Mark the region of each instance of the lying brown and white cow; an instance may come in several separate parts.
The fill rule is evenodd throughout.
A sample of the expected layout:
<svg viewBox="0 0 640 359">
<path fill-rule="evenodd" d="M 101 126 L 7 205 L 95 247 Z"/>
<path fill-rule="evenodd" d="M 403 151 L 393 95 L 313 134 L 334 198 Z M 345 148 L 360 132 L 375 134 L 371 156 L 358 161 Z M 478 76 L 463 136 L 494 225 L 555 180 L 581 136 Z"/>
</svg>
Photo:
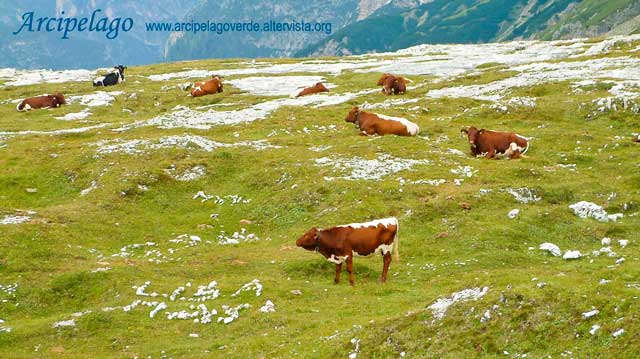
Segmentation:
<svg viewBox="0 0 640 359">
<path fill-rule="evenodd" d="M 383 86 L 382 91 L 385 95 L 398 94 L 404 94 L 406 91 L 406 84 L 412 80 L 399 76 L 388 73 L 384 73 L 379 80 L 377 84 L 379 86 Z"/>
<path fill-rule="evenodd" d="M 492 159 L 498 154 L 503 154 L 508 158 L 517 158 L 526 153 L 529 147 L 529 139 L 512 132 L 505 132 L 491 131 L 483 129 L 478 130 L 477 128 L 472 126 L 467 129 L 462 129 L 461 132 L 467 134 L 472 156 L 484 156 L 488 159 Z"/>
<path fill-rule="evenodd" d="M 222 78 L 214 75 L 212 78 L 204 82 L 200 81 L 195 82 L 191 90 L 191 97 L 199 97 L 204 96 L 210 94 L 222 93 L 223 89 Z"/>
<path fill-rule="evenodd" d="M 312 94 L 323 92 L 329 92 L 329 88 L 325 87 L 323 83 L 319 82 L 313 86 L 305 88 L 294 97 L 299 97 Z"/>
<path fill-rule="evenodd" d="M 317 252 L 324 256 L 327 260 L 336 264 L 335 283 L 339 282 L 343 262 L 346 262 L 349 275 L 350 284 L 354 286 L 353 256 L 367 256 L 379 253 L 383 256 L 383 267 L 380 282 L 386 281 L 392 254 L 395 260 L 399 262 L 398 243 L 398 220 L 392 217 L 364 223 L 356 223 L 323 229 L 313 228 L 309 230 L 295 242 L 297 246 L 308 250 Z"/>
<path fill-rule="evenodd" d="M 419 129 L 418 125 L 404 118 L 387 116 L 363 111 L 356 106 L 350 111 L 345 119 L 346 122 L 354 123 L 356 127 L 360 130 L 360 135 L 382 135 L 393 134 L 401 136 L 414 136 L 419 133 Z"/>
<path fill-rule="evenodd" d="M 61 93 L 57 93 L 52 95 L 45 95 L 33 97 L 25 99 L 19 103 L 16 107 L 17 111 L 28 111 L 32 109 L 51 108 L 55 108 L 67 103 L 66 102 L 64 97 Z"/>
</svg>

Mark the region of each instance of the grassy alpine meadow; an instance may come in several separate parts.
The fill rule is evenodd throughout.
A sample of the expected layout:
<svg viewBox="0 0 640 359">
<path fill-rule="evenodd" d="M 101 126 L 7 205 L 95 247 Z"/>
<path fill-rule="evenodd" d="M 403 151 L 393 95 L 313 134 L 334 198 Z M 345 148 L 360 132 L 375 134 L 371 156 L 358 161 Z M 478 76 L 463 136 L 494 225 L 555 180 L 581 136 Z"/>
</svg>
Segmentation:
<svg viewBox="0 0 640 359">
<path fill-rule="evenodd" d="M 209 60 L 128 67 L 124 84 L 95 89 L 90 81 L 42 82 L 13 87 L 5 77 L 0 93 L 0 358 L 637 358 L 640 353 L 640 235 L 640 145 L 631 140 L 640 130 L 639 39 L 621 41 L 606 39 L 572 43 L 573 56 L 514 62 L 496 55 L 447 76 L 447 65 L 464 62 L 443 49 L 404 65 L 412 84 L 405 95 L 385 96 L 375 84 L 382 72 L 378 65 L 400 63 L 414 55 L 397 53 L 340 59 Z M 354 258 L 355 286 L 349 286 L 347 272 L 333 285 L 335 266 L 318 254 L 295 247 L 295 240 L 314 225 L 320 228 L 393 216 L 399 219 L 399 262 L 392 261 L 388 282 L 379 284 L 383 258 Z M 470 157 L 468 140 L 459 131 L 467 126 L 516 132 L 530 139 L 531 147 L 522 159 L 492 160 Z M 405 117 L 421 126 L 418 137 L 364 137 L 344 118 L 353 106 L 387 115 Z M 279 76 L 319 76 L 332 85 L 331 92 L 297 100 L 283 94 L 260 94 L 255 91 Z M 190 77 L 182 72 L 194 70 L 224 75 L 225 92 L 193 99 L 179 85 L 210 76 Z M 64 93 L 69 103 L 59 108 L 16 112 L 17 100 L 52 92 Z M 584 200 L 600 207 L 612 218 L 581 218 L 568 207 Z M 538 248 L 545 242 L 559 247 L 559 257 Z M 445 71 L 413 71 L 418 66 L 430 66 L 430 61 Z M 109 101 L 92 107 L 88 101 L 96 94 Z M 249 90 L 226 82 L 246 78 Z M 82 119 L 57 118 L 89 111 Z M 549 67 L 525 69 L 534 60 Z M 174 74 L 157 82 L 150 75 Z M 359 66 L 325 70 L 351 63 Z M 456 95 L 437 96 L 457 88 Z"/>
</svg>

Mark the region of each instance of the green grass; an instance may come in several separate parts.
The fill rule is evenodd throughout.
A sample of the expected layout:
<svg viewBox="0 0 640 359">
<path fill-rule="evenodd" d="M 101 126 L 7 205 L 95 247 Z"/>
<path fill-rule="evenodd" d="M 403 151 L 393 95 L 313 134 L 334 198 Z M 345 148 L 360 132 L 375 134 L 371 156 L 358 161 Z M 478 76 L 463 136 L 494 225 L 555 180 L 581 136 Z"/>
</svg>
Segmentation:
<svg viewBox="0 0 640 359">
<path fill-rule="evenodd" d="M 0 317 L 13 332 L 0 334 L 0 358 L 66 358 L 161 357 L 162 353 L 174 358 L 310 358 L 347 357 L 354 347 L 351 338 L 361 339 L 359 358 L 398 358 L 403 351 L 408 357 L 431 358 L 508 357 L 528 352 L 528 357 L 559 357 L 570 350 L 575 357 L 634 358 L 640 349 L 638 308 L 638 216 L 639 189 L 638 146 L 627 139 L 637 129 L 637 115 L 627 112 L 605 112 L 588 121 L 592 99 L 607 96 L 608 86 L 602 83 L 574 94 L 569 83 L 555 83 L 514 90 L 512 95 L 536 97 L 536 108 L 513 108 L 502 114 L 473 99 L 426 99 L 425 92 L 434 88 L 488 83 L 514 75 L 495 63 L 485 65 L 481 74 L 432 83 L 427 77 L 411 76 L 414 82 L 427 84 L 405 95 L 420 102 L 377 111 L 408 118 L 420 124 L 421 138 L 363 138 L 343 119 L 352 106 L 388 100 L 379 91 L 339 105 L 324 107 L 283 107 L 264 120 L 233 126 L 215 126 L 208 130 L 140 128 L 118 133 L 110 129 L 166 113 L 177 105 L 230 104 L 224 109 L 240 109 L 267 100 L 226 86 L 223 94 L 192 99 L 176 88 L 162 90 L 162 86 L 183 83 L 182 79 L 152 83 L 143 76 L 192 68 L 220 69 L 238 67 L 231 59 L 130 67 L 127 82 L 113 89 L 125 91 L 110 107 L 94 108 L 86 122 L 63 122 L 52 118 L 83 109 L 80 105 L 17 114 L 14 104 L 0 105 L 1 131 L 50 130 L 108 123 L 112 126 L 79 134 L 16 136 L 0 143 L 0 217 L 19 209 L 36 211 L 33 222 L 0 227 L 0 285 L 19 284 L 15 297 L 0 292 Z M 324 227 L 394 215 L 400 219 L 400 263 L 392 263 L 387 284 L 378 284 L 382 260 L 355 258 L 356 286 L 350 287 L 344 274 L 340 285 L 333 285 L 334 266 L 316 254 L 295 248 L 295 239 L 312 226 Z M 169 293 L 189 281 L 194 285 L 184 293 L 189 297 L 197 286 L 216 280 L 222 297 L 206 302 L 209 308 L 250 303 L 233 324 L 201 324 L 186 320 L 166 320 L 162 310 L 154 319 L 149 318 L 150 307 L 140 306 L 128 312 L 101 310 L 139 300 L 131 286 L 152 282 L 147 292 Z M 159 149 L 136 155 L 118 154 L 96 155 L 94 143 L 100 140 L 155 139 L 184 132 L 227 143 L 262 139 L 284 148 L 259 151 L 246 147 L 223 148 L 210 153 L 191 149 Z M 467 140 L 459 137 L 459 129 L 468 125 L 513 131 L 534 138 L 527 158 L 511 161 L 491 161 L 448 154 L 449 148 L 468 152 Z M 376 181 L 323 180 L 344 174 L 313 165 L 315 159 L 326 156 L 374 158 L 379 153 L 432 162 Z M 134 250 L 131 258 L 111 257 L 127 244 L 153 242 L 165 253 L 175 245 L 168 241 L 185 232 L 211 242 L 181 249 L 172 262 L 153 263 L 143 256 L 148 248 Z M 598 248 L 604 236 L 615 238 L 612 248 L 627 260 L 620 265 L 606 255 L 567 262 L 533 248 L 546 241 L 587 254 Z M 56 91 L 86 95 L 94 90 L 90 84 L 70 82 L 1 89 L 0 101 Z M 464 288 L 489 286 L 490 290 L 482 300 L 453 304 L 442 321 L 434 321 L 427 305 Z M 596 202 L 612 213 L 623 212 L 626 216 L 616 224 L 577 218 L 567 206 L 581 200 Z M 335 93 L 373 88 L 380 74 L 346 72 L 329 80 L 337 85 Z M 200 190 L 220 196 L 237 194 L 252 200 L 249 204 L 223 205 L 191 199 Z M 173 165 L 179 172 L 197 165 L 206 166 L 207 176 L 194 182 L 177 182 L 164 171 Z M 217 245 L 217 234 L 238 232 L 242 226 L 261 240 L 234 246 Z M 535 189 L 543 200 L 529 204 L 518 203 L 503 189 L 525 187 Z M 470 165 L 479 172 L 456 187 L 449 169 Z M 265 285 L 262 297 L 249 292 L 231 298 L 232 293 L 256 277 Z M 446 185 L 399 185 L 398 177 L 410 180 L 445 178 Z M 52 324 L 87 310 L 92 311 L 76 319 L 77 327 L 54 329 Z M 265 314 L 258 311 L 268 298 L 276 304 L 276 313 Z M 190 307 L 163 299 L 172 312 Z M 96 180 L 98 188 L 83 197 L 78 193 Z M 580 318 L 594 306 L 601 311 L 594 319 Z M 521 216 L 509 221 L 507 212 L 519 207 Z M 595 337 L 587 333 L 594 323 L 603 326 Z M 328 144 L 331 148 L 317 154 L 308 148 Z M 616 239 L 630 239 L 629 247 L 620 249 Z M 577 172 L 558 167 L 558 163 L 577 165 Z M 615 340 L 610 334 L 621 327 L 627 332 Z M 491 319 L 482 323 L 479 318 L 490 308 Z M 337 125 L 335 130 L 320 131 L 316 126 Z M 91 273 L 100 267 L 112 267 L 110 271 Z M 462 210 L 460 202 L 470 203 L 471 210 Z M 480 196 L 480 188 L 493 191 Z M 423 110 L 408 110 L 418 104 Z"/>
</svg>

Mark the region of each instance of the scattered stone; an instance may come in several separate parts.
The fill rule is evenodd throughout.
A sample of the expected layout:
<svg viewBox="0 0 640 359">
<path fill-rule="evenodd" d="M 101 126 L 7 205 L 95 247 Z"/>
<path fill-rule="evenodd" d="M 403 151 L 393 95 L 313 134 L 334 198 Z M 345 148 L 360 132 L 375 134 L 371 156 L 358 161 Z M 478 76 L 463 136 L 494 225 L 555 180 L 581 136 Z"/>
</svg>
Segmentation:
<svg viewBox="0 0 640 359">
<path fill-rule="evenodd" d="M 263 306 L 258 310 L 261 312 L 266 313 L 275 312 L 275 307 L 274 303 L 270 300 L 267 300 L 264 306 Z"/>
<path fill-rule="evenodd" d="M 446 298 L 441 298 L 437 300 L 426 308 L 431 310 L 436 320 L 440 320 L 443 319 L 449 307 L 457 302 L 462 302 L 472 300 L 476 301 L 484 296 L 488 291 L 490 287 L 475 288 L 465 289 L 458 292 L 454 292 L 450 297 Z"/>
<path fill-rule="evenodd" d="M 567 250 L 563 256 L 563 259 L 567 260 L 574 259 L 578 259 L 582 257 L 582 254 L 579 252 L 581 251 L 573 250 Z"/>
<path fill-rule="evenodd" d="M 73 319 L 71 319 L 69 320 L 57 322 L 53 324 L 53 328 L 73 327 L 77 326 L 76 325 L 75 320 Z"/>
<path fill-rule="evenodd" d="M 582 313 L 582 318 L 584 319 L 588 319 L 598 314 L 599 314 L 599 310 L 595 309 L 592 310 L 587 312 Z"/>
<path fill-rule="evenodd" d="M 612 214 L 614 215 L 608 215 L 606 211 L 602 207 L 590 202 L 582 201 L 569 206 L 569 208 L 573 210 L 575 214 L 581 218 L 585 219 L 591 217 L 599 221 L 604 222 L 613 221 L 614 223 L 618 219 L 623 217 L 623 213 Z"/>
<path fill-rule="evenodd" d="M 547 243 L 542 243 L 539 247 L 540 250 L 544 250 L 550 252 L 553 256 L 557 256 L 556 257 L 561 255 L 561 251 L 559 247 L 556 245 L 552 243 L 546 242 Z"/>
</svg>

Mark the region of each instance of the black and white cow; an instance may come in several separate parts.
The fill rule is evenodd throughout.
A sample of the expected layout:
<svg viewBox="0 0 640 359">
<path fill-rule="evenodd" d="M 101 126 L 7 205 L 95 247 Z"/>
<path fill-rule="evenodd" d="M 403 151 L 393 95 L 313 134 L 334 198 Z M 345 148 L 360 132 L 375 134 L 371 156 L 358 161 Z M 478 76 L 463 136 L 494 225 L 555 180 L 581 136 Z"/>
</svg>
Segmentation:
<svg viewBox="0 0 640 359">
<path fill-rule="evenodd" d="M 93 81 L 93 86 L 109 86 L 117 84 L 125 81 L 124 72 L 127 67 L 122 65 L 117 65 L 119 66 L 114 67 L 114 71 L 102 77 L 98 78 Z"/>
</svg>

